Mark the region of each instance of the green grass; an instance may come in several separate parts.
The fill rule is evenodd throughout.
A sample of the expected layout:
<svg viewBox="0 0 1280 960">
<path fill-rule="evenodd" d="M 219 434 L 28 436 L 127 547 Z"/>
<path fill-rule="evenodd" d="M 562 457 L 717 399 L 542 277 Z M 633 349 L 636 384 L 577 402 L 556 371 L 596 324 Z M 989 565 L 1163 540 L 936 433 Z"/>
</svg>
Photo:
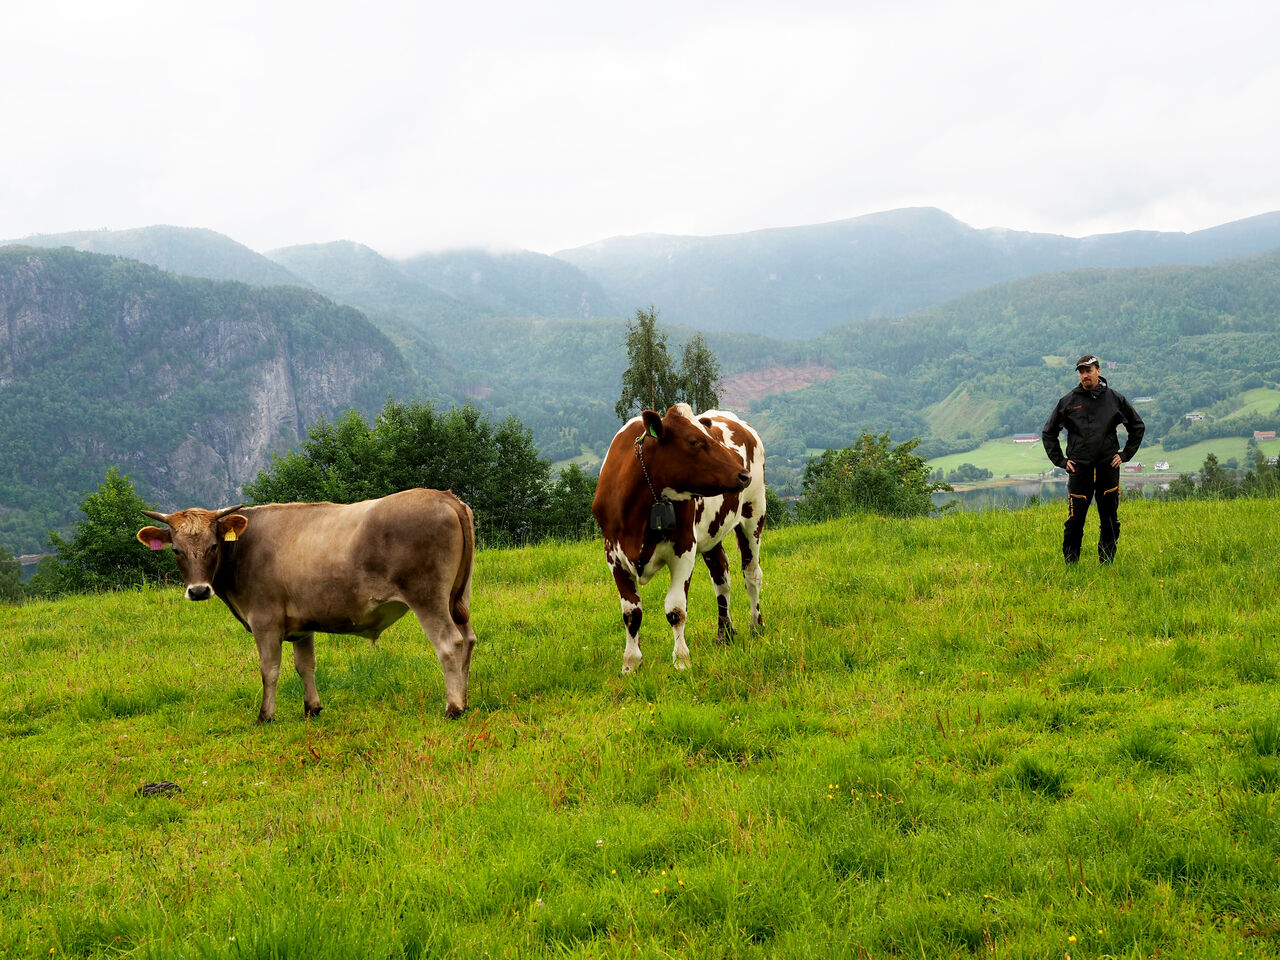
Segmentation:
<svg viewBox="0 0 1280 960">
<path fill-rule="evenodd" d="M 991 471 L 996 480 L 1007 476 L 1032 477 L 1049 474 L 1054 469 L 1038 439 L 1035 443 L 1014 443 L 1011 436 L 986 441 L 974 450 L 963 453 L 946 455 L 928 461 L 929 470 L 943 469 L 944 473 L 954 470 L 965 462 Z"/>
<path fill-rule="evenodd" d="M 1237 406 L 1225 416 L 1231 417 L 1251 413 L 1261 413 L 1270 414 L 1280 407 L 1280 390 L 1270 388 L 1261 387 L 1248 390 L 1236 397 Z"/>
<path fill-rule="evenodd" d="M 374 645 L 356 638 L 322 637 L 317 647 L 323 716 L 304 722 L 297 677 L 282 679 L 277 723 L 255 727 L 259 685 L 252 641 L 220 604 L 187 604 L 174 589 L 8 607 L 0 644 L 0 955 L 108 957 L 961 957 L 1266 957 L 1280 955 L 1280 716 L 1275 503 L 1125 503 L 1118 561 L 1064 569 L 1059 557 L 1062 505 L 907 521 L 865 517 L 766 534 L 765 629 L 717 645 L 713 596 L 700 569 L 690 600 L 691 671 L 673 670 L 659 578 L 645 588 L 644 667 L 624 679 L 619 606 L 598 543 L 480 553 L 473 605 L 478 636 L 468 714 L 446 721 L 439 665 L 414 624 L 404 620 Z M 179 783 L 182 792 L 143 799 L 137 787 L 159 779 Z M 741 629 L 748 619 L 739 577 L 733 608 Z"/>
<path fill-rule="evenodd" d="M 965 430 L 983 434 L 995 424 L 999 408 L 995 401 L 986 397 L 973 397 L 965 387 L 957 387 L 947 398 L 925 408 L 923 413 L 932 435 L 952 437 Z"/>
</svg>

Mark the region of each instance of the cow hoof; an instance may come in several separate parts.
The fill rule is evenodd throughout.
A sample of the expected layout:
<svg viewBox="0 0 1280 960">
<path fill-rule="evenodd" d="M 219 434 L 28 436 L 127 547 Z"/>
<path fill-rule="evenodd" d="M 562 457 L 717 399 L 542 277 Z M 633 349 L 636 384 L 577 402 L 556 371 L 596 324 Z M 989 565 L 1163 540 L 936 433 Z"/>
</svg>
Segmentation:
<svg viewBox="0 0 1280 960">
<path fill-rule="evenodd" d="M 258 725 L 263 725 L 272 723 L 274 718 L 270 716 L 260 713 L 256 721 Z"/>
<path fill-rule="evenodd" d="M 304 704 L 304 719 L 310 719 L 316 717 L 318 717 L 323 709 L 323 705 L 318 705 L 313 707 Z"/>
<path fill-rule="evenodd" d="M 449 719 L 456 719 L 464 712 L 464 708 L 453 705 L 448 705 L 446 708 L 446 717 Z"/>
<path fill-rule="evenodd" d="M 628 662 L 624 661 L 621 672 L 624 676 L 632 674 L 638 669 L 639 661 L 634 662 Z"/>
<path fill-rule="evenodd" d="M 673 663 L 676 670 L 681 671 L 687 670 L 692 665 L 689 659 L 675 659 Z"/>
</svg>

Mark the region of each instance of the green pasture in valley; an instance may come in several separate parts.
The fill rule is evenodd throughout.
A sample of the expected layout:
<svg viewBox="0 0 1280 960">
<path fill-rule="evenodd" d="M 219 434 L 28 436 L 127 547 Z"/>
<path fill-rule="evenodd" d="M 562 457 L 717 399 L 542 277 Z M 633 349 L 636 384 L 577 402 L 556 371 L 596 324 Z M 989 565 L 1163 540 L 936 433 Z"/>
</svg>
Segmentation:
<svg viewBox="0 0 1280 960">
<path fill-rule="evenodd" d="M 673 670 L 659 578 L 645 589 L 644 664 L 635 676 L 620 676 L 623 636 L 617 599 L 598 542 L 479 553 L 473 607 L 478 636 L 468 713 L 446 720 L 440 669 L 414 622 L 403 620 L 379 640 L 317 638 L 322 716 L 305 722 L 298 678 L 282 679 L 276 723 L 255 727 L 260 688 L 253 642 L 220 603 L 188 603 L 176 587 L 6 607 L 0 652 L 0 956 L 121 958 L 686 957 L 1270 957 L 1280 955 L 1280 583 L 1274 501 L 1126 503 L 1117 562 L 1064 568 L 1059 555 L 1062 505 L 904 521 L 867 516 L 766 534 L 763 630 L 716 644 L 714 599 L 700 567 L 690 601 L 691 671 Z M 165 780 L 181 791 L 140 797 L 139 787 Z M 733 607 L 740 628 L 748 621 L 739 577 Z"/>
<path fill-rule="evenodd" d="M 1013 443 L 1011 436 L 986 441 L 973 451 L 940 457 L 927 461 L 930 472 L 941 468 L 946 473 L 965 463 L 990 470 L 995 481 L 1005 477 L 1034 477 L 1051 473 L 1052 467 L 1039 440 L 1034 443 Z M 1244 470 L 1251 464 L 1247 454 L 1248 437 L 1229 437 L 1208 439 L 1187 447 L 1169 451 L 1158 445 L 1144 445 L 1134 460 L 1143 466 L 1143 476 L 1155 475 L 1155 463 L 1167 460 L 1170 473 L 1191 473 L 1200 471 L 1206 457 L 1212 452 L 1222 464 L 1234 457 Z M 1258 443 L 1259 449 L 1267 456 L 1280 455 L 1280 440 Z"/>
<path fill-rule="evenodd" d="M 1232 417 L 1251 413 L 1270 414 L 1275 412 L 1280 406 L 1280 390 L 1263 387 L 1258 387 L 1246 391 L 1237 397 L 1238 405 L 1226 415 Z"/>
<path fill-rule="evenodd" d="M 963 462 L 992 471 L 994 480 L 1008 476 L 1031 477 L 1050 474 L 1053 468 L 1038 437 L 1035 442 L 1013 442 L 1012 436 L 984 441 L 978 448 L 967 452 L 939 457 L 928 461 L 928 468 L 930 472 L 941 468 L 945 473 L 957 469 Z"/>
<path fill-rule="evenodd" d="M 1144 473 L 1151 473 L 1155 463 L 1160 460 L 1168 461 L 1172 472 L 1199 473 L 1207 456 L 1213 453 L 1223 465 L 1234 457 L 1242 470 L 1253 466 L 1248 451 L 1248 438 L 1213 438 L 1179 449 L 1164 452 L 1160 446 L 1141 450 L 1136 459 L 1144 465 Z M 1275 456 L 1280 453 L 1280 440 L 1259 442 L 1258 447 L 1266 456 Z"/>
</svg>

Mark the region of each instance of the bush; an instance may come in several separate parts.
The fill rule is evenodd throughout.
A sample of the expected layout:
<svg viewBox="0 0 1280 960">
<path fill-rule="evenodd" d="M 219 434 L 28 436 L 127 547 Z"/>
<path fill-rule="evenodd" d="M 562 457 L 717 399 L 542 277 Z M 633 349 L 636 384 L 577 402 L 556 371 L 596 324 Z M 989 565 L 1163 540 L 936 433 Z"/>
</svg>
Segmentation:
<svg viewBox="0 0 1280 960">
<path fill-rule="evenodd" d="M 562 470 L 551 489 L 547 517 L 544 528 L 544 536 L 561 540 L 582 540 L 594 537 L 597 527 L 591 508 L 599 478 L 588 474 L 575 462 Z"/>
<path fill-rule="evenodd" d="M 495 426 L 471 403 L 439 413 L 430 403 L 389 401 L 372 426 L 354 410 L 334 423 L 323 421 L 311 428 L 301 450 L 273 458 L 271 466 L 245 487 L 245 494 L 257 503 L 304 501 L 356 502 L 415 487 L 450 489 L 470 505 L 476 516 L 478 540 L 488 546 L 535 542 L 550 537 L 580 536 L 593 520 L 590 511 L 594 482 L 574 466 L 552 484 L 549 462 L 538 455 L 530 433 L 517 418 L 510 417 Z"/>
<path fill-rule="evenodd" d="M 21 566 L 17 559 L 4 546 L 0 544 L 0 602 L 10 603 L 19 601 L 25 597 L 26 591 L 21 582 Z"/>
<path fill-rule="evenodd" d="M 788 525 L 794 522 L 791 510 L 786 500 L 775 491 L 774 487 L 766 485 L 766 511 L 767 525 L 774 528 Z"/>
<path fill-rule="evenodd" d="M 71 538 L 67 541 L 55 532 L 50 533 L 48 542 L 55 550 L 54 556 L 42 561 L 30 586 L 32 594 L 47 595 L 95 592 L 141 586 L 150 582 L 159 582 L 178 574 L 171 551 L 148 551 L 135 539 L 136 531 L 146 522 L 141 516 L 142 509 L 156 509 L 136 494 L 130 478 L 111 466 L 96 492 L 87 496 L 80 508 L 85 517 L 75 524 Z"/>
<path fill-rule="evenodd" d="M 1208 454 L 1202 465 L 1198 479 L 1184 474 L 1171 482 L 1168 489 L 1157 494 L 1157 498 L 1167 500 L 1185 500 L 1192 499 L 1215 500 L 1231 499 L 1237 497 L 1270 498 L 1280 497 L 1280 464 L 1269 463 L 1264 455 L 1255 449 L 1251 468 L 1241 476 L 1238 470 L 1219 463 L 1215 454 Z"/>
<path fill-rule="evenodd" d="M 945 476 L 946 482 L 955 483 L 976 482 L 991 479 L 993 475 L 991 470 L 984 468 L 980 468 L 970 462 L 964 462 Z"/>
<path fill-rule="evenodd" d="M 925 461 L 912 453 L 920 442 L 918 438 L 891 447 L 888 432 L 876 436 L 865 431 L 856 445 L 838 450 L 827 450 L 806 464 L 803 483 L 803 498 L 797 509 L 798 518 L 806 522 L 817 522 L 834 517 L 861 512 L 872 512 L 895 517 L 922 516 L 933 511 L 932 492 L 952 489 L 946 482 L 930 482 Z"/>
</svg>

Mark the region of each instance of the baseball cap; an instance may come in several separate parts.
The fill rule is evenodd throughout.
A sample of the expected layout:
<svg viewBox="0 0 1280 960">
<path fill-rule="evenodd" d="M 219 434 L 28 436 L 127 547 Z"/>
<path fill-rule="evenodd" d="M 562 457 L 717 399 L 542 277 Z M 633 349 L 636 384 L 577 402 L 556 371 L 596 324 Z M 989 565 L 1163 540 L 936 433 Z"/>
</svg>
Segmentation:
<svg viewBox="0 0 1280 960">
<path fill-rule="evenodd" d="M 1079 358 L 1076 365 L 1076 369 L 1078 370 L 1083 367 L 1100 366 L 1100 362 L 1099 358 L 1093 355 L 1084 355 Z"/>
</svg>

